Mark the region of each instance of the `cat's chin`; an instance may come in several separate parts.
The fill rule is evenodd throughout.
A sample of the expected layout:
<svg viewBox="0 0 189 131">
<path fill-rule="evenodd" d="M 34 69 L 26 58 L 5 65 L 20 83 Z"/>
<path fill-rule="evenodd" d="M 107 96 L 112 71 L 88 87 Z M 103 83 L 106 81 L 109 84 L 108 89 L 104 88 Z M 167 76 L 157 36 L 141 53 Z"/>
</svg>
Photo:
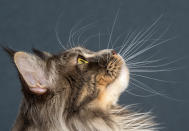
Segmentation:
<svg viewBox="0 0 189 131">
<path fill-rule="evenodd" d="M 119 55 L 119 58 L 120 56 L 123 62 L 119 75 L 114 81 L 114 83 L 113 81 L 110 85 L 109 84 L 107 88 L 109 99 L 111 99 L 113 105 L 115 105 L 117 102 L 121 93 L 128 87 L 129 81 L 129 71 L 128 67 L 127 67 L 125 62 L 123 58 Z"/>
</svg>

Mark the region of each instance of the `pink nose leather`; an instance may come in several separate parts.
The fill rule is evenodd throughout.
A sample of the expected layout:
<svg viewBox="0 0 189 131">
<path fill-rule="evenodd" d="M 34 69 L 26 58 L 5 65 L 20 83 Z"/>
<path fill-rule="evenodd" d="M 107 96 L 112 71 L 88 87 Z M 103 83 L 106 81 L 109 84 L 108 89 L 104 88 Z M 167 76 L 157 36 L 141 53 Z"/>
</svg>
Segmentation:
<svg viewBox="0 0 189 131">
<path fill-rule="evenodd" d="M 115 50 L 112 50 L 112 54 L 115 55 L 117 54 Z"/>
</svg>

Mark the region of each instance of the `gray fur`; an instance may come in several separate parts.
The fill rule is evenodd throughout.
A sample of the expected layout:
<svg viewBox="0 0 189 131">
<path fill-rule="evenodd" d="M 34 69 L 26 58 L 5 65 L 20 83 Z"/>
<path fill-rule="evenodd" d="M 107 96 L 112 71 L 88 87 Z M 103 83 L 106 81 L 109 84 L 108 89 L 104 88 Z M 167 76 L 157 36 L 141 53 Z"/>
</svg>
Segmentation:
<svg viewBox="0 0 189 131">
<path fill-rule="evenodd" d="M 129 107 L 123 107 L 117 104 L 117 101 L 113 102 L 104 106 L 97 100 L 102 92 L 102 86 L 105 90 L 119 77 L 121 70 L 121 66 L 122 64 L 119 59 L 115 58 L 111 52 L 113 50 L 104 50 L 97 52 L 93 52 L 81 47 L 76 47 L 54 55 L 46 52 L 41 52 L 37 50 L 34 50 L 35 55 L 32 55 L 45 73 L 50 84 L 48 85 L 46 94 L 38 95 L 29 90 L 28 84 L 24 81 L 23 77 L 19 72 L 19 77 L 22 84 L 22 91 L 24 95 L 18 116 L 12 129 L 12 131 L 156 131 L 157 129 L 153 119 L 150 113 L 143 113 L 135 112 Z M 87 56 L 85 57 L 89 63 L 87 64 L 77 65 L 76 61 L 78 56 Z M 99 74 L 108 81 L 104 80 L 103 83 L 99 83 Z M 118 99 L 121 92 L 120 90 L 116 99 Z"/>
</svg>

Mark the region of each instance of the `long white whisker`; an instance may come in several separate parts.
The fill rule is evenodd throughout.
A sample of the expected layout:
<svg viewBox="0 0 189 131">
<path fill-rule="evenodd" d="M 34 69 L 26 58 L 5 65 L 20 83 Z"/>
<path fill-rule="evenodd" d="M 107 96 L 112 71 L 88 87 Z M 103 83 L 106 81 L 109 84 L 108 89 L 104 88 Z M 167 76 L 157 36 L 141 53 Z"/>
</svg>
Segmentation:
<svg viewBox="0 0 189 131">
<path fill-rule="evenodd" d="M 166 94 L 161 94 L 163 93 L 158 92 L 155 90 L 154 90 L 147 85 L 143 83 L 138 80 L 132 78 L 132 80 L 133 80 L 138 83 L 147 88 L 154 92 L 156 94 L 165 98 L 176 101 L 182 102 L 185 100 L 181 100 L 167 96 Z"/>
<path fill-rule="evenodd" d="M 131 75 L 144 78 L 156 81 L 167 83 L 177 83 L 179 82 L 172 81 L 168 81 L 164 80 L 151 77 L 143 75 L 135 74 L 133 73 L 129 75 L 133 76 Z"/>
<path fill-rule="evenodd" d="M 153 30 L 150 32 L 145 36 L 144 37 L 142 40 L 138 39 L 139 40 L 134 41 L 133 45 L 134 45 L 130 50 L 126 51 L 127 52 L 123 55 L 129 57 L 130 56 L 131 56 L 136 53 L 136 51 L 142 47 L 146 42 L 150 40 L 150 39 L 157 31 L 158 30 L 155 31 Z M 132 50 L 132 53 L 128 56 L 128 55 Z"/>
<path fill-rule="evenodd" d="M 81 43 L 85 44 L 91 39 L 95 37 L 98 37 L 99 35 L 99 33 L 95 34 L 90 36 Z M 104 35 L 106 34 L 101 34 L 101 36 Z"/>
<path fill-rule="evenodd" d="M 82 19 L 75 24 L 71 29 L 69 33 L 69 35 L 68 42 L 71 48 L 72 48 L 72 36 L 73 32 L 75 29 L 76 27 L 77 29 L 77 25 L 78 27 L 80 23 L 81 25 L 81 21 L 82 22 L 86 19 L 84 18 Z"/>
<path fill-rule="evenodd" d="M 58 18 L 56 23 L 54 31 L 55 31 L 56 38 L 58 42 L 59 45 L 64 49 L 66 49 L 61 40 L 59 36 L 58 29 L 60 20 L 63 14 L 61 14 Z"/>
<path fill-rule="evenodd" d="M 181 58 L 177 59 L 167 63 L 156 65 L 134 65 L 130 67 L 132 68 L 153 68 L 164 67 L 175 63 L 183 59 L 184 58 Z"/>
<path fill-rule="evenodd" d="M 120 40 L 123 35 L 125 35 L 125 33 L 122 33 L 122 34 L 118 36 L 115 40 L 112 45 L 112 49 L 114 49 L 114 47 L 119 40 Z"/>
<path fill-rule="evenodd" d="M 133 82 L 132 81 L 129 82 L 136 86 L 136 87 L 145 91 L 149 92 L 149 93 L 152 93 L 152 94 L 159 94 L 160 93 L 145 85 L 145 86 L 144 85 L 141 85 L 141 83 L 139 83 L 139 81 L 133 78 L 130 79 L 133 80 Z M 138 83 L 138 84 L 135 84 L 135 83 Z M 133 83 L 134 81 L 135 83 Z M 139 86 L 138 84 L 140 84 Z M 147 88 L 147 89 L 146 88 Z"/>
<path fill-rule="evenodd" d="M 98 33 L 99 37 L 98 42 L 99 40 L 98 44 L 100 50 L 101 39 L 100 36 L 101 35 L 99 31 L 99 35 Z"/>
<path fill-rule="evenodd" d="M 66 50 L 66 48 L 63 44 L 61 40 L 57 31 L 55 31 L 57 40 L 59 45 L 64 49 Z"/>
<path fill-rule="evenodd" d="M 123 46 L 122 47 L 119 51 L 118 53 L 122 55 L 123 57 L 123 54 L 125 51 L 124 49 L 126 46 L 128 44 L 135 33 L 136 32 L 132 32 L 130 31 L 125 38 L 122 43 Z M 123 53 L 122 53 L 122 52 L 123 52 Z"/>
<path fill-rule="evenodd" d="M 152 42 L 150 45 L 143 49 L 143 50 L 139 51 L 140 52 L 144 51 L 143 53 L 146 52 L 148 50 L 144 51 L 145 49 L 147 49 L 148 47 L 157 47 L 153 45 L 156 45 L 155 43 L 156 43 L 156 41 Z M 165 29 L 165 31 L 157 39 L 161 39 L 164 35 L 168 31 L 169 27 Z M 160 43 L 164 44 L 165 42 L 167 42 L 168 40 L 172 40 L 173 38 L 172 39 L 167 39 L 167 40 L 159 42 L 159 45 L 160 45 Z M 128 59 L 129 59 L 129 57 L 132 58 L 134 56 L 139 52 L 137 52 L 137 53 L 131 56 L 128 56 Z M 152 49 L 152 48 L 150 48 L 148 49 L 149 50 L 149 49 Z M 137 56 L 139 56 L 137 55 Z M 127 58 L 126 59 L 127 59 Z"/>
<path fill-rule="evenodd" d="M 134 47 L 136 43 L 135 42 L 137 38 L 138 40 L 138 36 L 140 36 L 142 32 L 138 32 L 130 43 L 128 47 L 126 48 L 122 54 L 122 56 L 126 56 L 125 55 L 129 50 L 133 48 L 133 45 Z"/>
<path fill-rule="evenodd" d="M 84 29 L 80 31 L 78 31 L 79 37 L 78 35 L 77 42 L 78 44 L 80 41 L 80 37 L 88 30 L 92 28 L 92 26 L 90 27 L 91 26 L 87 27 Z M 82 43 L 82 45 L 83 45 L 83 44 Z"/>
<path fill-rule="evenodd" d="M 165 40 L 153 45 L 151 45 L 145 48 L 133 55 L 127 58 L 126 57 L 126 61 L 128 61 L 140 55 L 153 48 L 163 44 L 167 42 L 168 41 L 172 40 L 174 38 Z"/>
<path fill-rule="evenodd" d="M 143 97 L 143 98 L 155 96 L 155 94 L 145 95 L 139 95 L 134 93 L 127 90 L 124 92 L 126 92 L 131 95 L 138 97 Z"/>
<path fill-rule="evenodd" d="M 149 73 L 152 72 L 150 73 L 155 72 L 153 73 L 158 72 L 166 72 L 178 70 L 183 68 L 169 68 L 167 69 L 152 69 L 154 70 L 150 69 L 131 69 L 130 72 L 144 72 Z"/>
<path fill-rule="evenodd" d="M 71 40 L 73 44 L 75 43 L 74 40 L 74 36 L 80 32 L 87 30 L 89 27 L 94 26 L 94 24 L 97 22 L 92 22 L 94 23 L 90 23 L 84 26 L 83 26 L 73 33 L 72 32 Z"/>
<path fill-rule="evenodd" d="M 164 60 L 168 58 L 166 57 L 164 58 L 163 58 L 152 60 L 147 60 L 135 62 L 129 62 L 128 61 L 127 66 L 131 67 L 137 65 L 135 66 L 145 65 L 149 65 L 150 64 L 159 62 Z"/>
<path fill-rule="evenodd" d="M 140 32 L 137 35 L 140 35 L 139 37 L 137 36 L 137 37 L 136 36 L 134 42 L 136 39 L 137 38 L 137 40 L 139 40 L 148 33 L 148 34 L 151 34 L 149 32 L 152 29 L 152 32 L 155 25 L 157 24 L 159 20 L 162 18 L 162 15 L 158 19 L 155 20 L 155 22 L 153 22 L 153 24 L 147 28 L 143 33 L 142 32 Z M 130 49 L 130 47 L 127 48 L 125 51 L 126 53 Z M 133 43 L 131 47 L 136 43 Z M 141 33 L 142 33 L 142 34 Z M 141 35 L 140 34 L 141 34 Z M 133 41 L 132 42 L 133 42 Z M 129 48 L 129 49 L 128 48 Z"/>
<path fill-rule="evenodd" d="M 108 49 L 111 42 L 112 37 L 115 26 L 116 22 L 118 18 L 119 12 L 119 8 L 117 12 L 114 20 L 113 23 L 110 34 L 107 46 Z"/>
</svg>

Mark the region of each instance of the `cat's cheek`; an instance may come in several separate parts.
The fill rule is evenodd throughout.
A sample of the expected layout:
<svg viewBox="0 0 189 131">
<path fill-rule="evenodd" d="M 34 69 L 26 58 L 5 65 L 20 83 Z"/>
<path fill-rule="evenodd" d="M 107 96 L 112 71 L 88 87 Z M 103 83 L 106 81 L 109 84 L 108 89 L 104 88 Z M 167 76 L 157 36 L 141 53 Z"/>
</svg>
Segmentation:
<svg viewBox="0 0 189 131">
<path fill-rule="evenodd" d="M 85 64 L 77 64 L 76 69 L 78 73 L 81 72 L 79 73 L 86 71 L 87 69 L 87 65 Z"/>
</svg>

